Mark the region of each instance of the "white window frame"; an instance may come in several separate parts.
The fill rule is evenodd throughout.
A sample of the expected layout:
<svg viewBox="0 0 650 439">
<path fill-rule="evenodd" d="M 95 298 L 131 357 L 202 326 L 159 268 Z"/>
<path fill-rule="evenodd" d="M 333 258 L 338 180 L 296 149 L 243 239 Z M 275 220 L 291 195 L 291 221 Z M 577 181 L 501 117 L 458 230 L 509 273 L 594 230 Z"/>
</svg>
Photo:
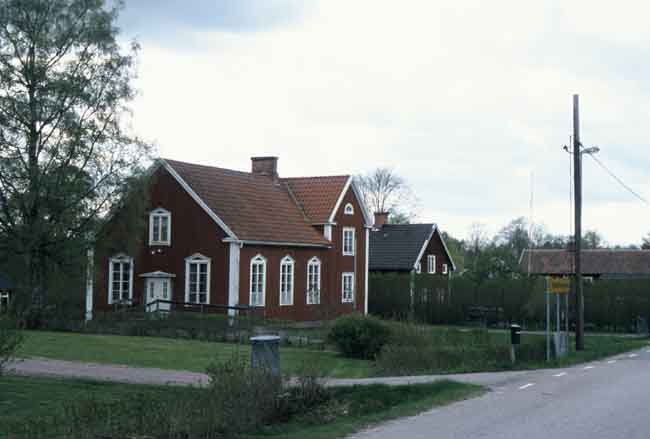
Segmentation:
<svg viewBox="0 0 650 439">
<path fill-rule="evenodd" d="M 344 214 L 347 215 L 354 215 L 354 208 L 352 204 L 353 203 L 347 203 L 344 208 Z"/>
<path fill-rule="evenodd" d="M 307 266 L 306 303 L 308 305 L 315 305 L 320 304 L 322 271 L 322 263 L 318 257 L 315 256 L 310 259 Z M 313 283 L 311 278 L 312 276 L 312 267 L 318 267 L 317 276 L 315 284 L 316 288 L 312 288 Z"/>
<path fill-rule="evenodd" d="M 201 254 L 197 253 L 185 259 L 185 302 L 197 304 L 210 304 L 211 267 L 211 259 Z M 197 273 L 197 282 L 196 301 L 190 301 L 190 266 L 194 264 L 198 264 Z M 206 302 L 200 302 L 200 296 L 202 293 L 198 288 L 200 285 L 200 265 L 206 265 Z"/>
<path fill-rule="evenodd" d="M 446 264 L 442 264 L 442 274 L 446 275 L 447 273 L 448 275 L 448 264 L 444 263 Z"/>
<path fill-rule="evenodd" d="M 344 256 L 355 256 L 356 240 L 356 229 L 352 227 L 344 227 L 342 234 L 342 247 Z M 351 243 L 351 249 L 346 249 L 346 234 L 350 232 L 352 236 Z"/>
<path fill-rule="evenodd" d="M 436 272 L 436 256 L 431 254 L 427 256 L 427 266 L 428 270 L 427 270 L 429 274 L 435 274 Z"/>
<path fill-rule="evenodd" d="M 415 270 L 416 274 L 421 274 L 421 262 L 418 262 L 415 266 Z"/>
<path fill-rule="evenodd" d="M 133 280 L 134 262 L 133 258 L 123 254 L 119 254 L 109 258 L 109 269 L 108 302 L 109 304 L 118 303 L 122 303 L 126 301 L 133 301 Z M 116 300 L 113 297 L 113 280 L 114 270 L 113 265 L 114 263 L 129 264 L 129 276 L 128 299 L 124 299 L 120 294 L 120 299 Z M 124 282 L 120 273 L 120 283 Z M 122 273 L 122 268 L 119 269 Z"/>
<path fill-rule="evenodd" d="M 280 290 L 279 302 L 280 306 L 290 306 L 294 304 L 295 267 L 295 261 L 291 256 L 287 255 L 281 260 L 280 267 L 280 285 L 279 292 Z M 283 278 L 284 273 L 283 272 L 284 267 L 288 267 L 287 276 L 287 281 L 285 282 Z"/>
<path fill-rule="evenodd" d="M 355 274 L 352 272 L 343 272 L 342 275 L 342 303 L 350 303 L 354 302 L 355 286 Z M 349 296 L 346 297 L 346 278 L 350 279 L 350 287 Z"/>
<path fill-rule="evenodd" d="M 154 246 L 171 246 L 171 228 L 172 224 L 171 217 L 171 212 L 162 208 L 158 208 L 150 212 L 149 217 L 149 245 Z M 160 225 L 162 222 L 162 218 L 167 218 L 167 235 L 166 239 L 154 239 L 154 224 L 157 218 L 160 221 L 158 229 L 161 234 Z M 159 235 L 158 238 L 162 238 Z"/>
<path fill-rule="evenodd" d="M 265 305 L 266 282 L 267 274 L 267 259 L 263 256 L 261 254 L 257 254 L 255 257 L 251 258 L 249 269 L 249 305 L 253 307 L 264 307 Z M 260 293 L 261 297 L 259 301 L 253 301 L 253 286 L 254 282 L 253 277 L 253 265 L 261 265 L 263 270 L 262 277 L 262 284 Z"/>
</svg>

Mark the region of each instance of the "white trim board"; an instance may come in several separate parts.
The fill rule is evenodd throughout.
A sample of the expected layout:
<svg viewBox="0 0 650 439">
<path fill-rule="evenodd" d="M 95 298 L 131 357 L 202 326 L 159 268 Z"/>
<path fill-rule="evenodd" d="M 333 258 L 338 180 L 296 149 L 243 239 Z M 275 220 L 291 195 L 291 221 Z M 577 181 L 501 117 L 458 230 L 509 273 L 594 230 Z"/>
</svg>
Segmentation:
<svg viewBox="0 0 650 439">
<path fill-rule="evenodd" d="M 232 230 L 221 219 L 200 197 L 178 173 L 174 170 L 172 166 L 163 159 L 159 159 L 164 167 L 194 200 L 224 231 L 230 238 L 238 239 Z"/>
<path fill-rule="evenodd" d="M 225 238 L 221 241 L 228 243 L 235 243 L 243 245 L 257 245 L 280 246 L 303 247 L 326 248 L 331 248 L 332 246 L 328 244 L 318 244 L 287 242 L 264 241 L 246 240 L 240 240 L 228 238 Z"/>
<path fill-rule="evenodd" d="M 354 182 L 354 178 L 350 176 L 347 181 L 337 200 L 337 201 L 328 221 L 329 223 L 333 223 L 337 212 L 349 188 L 352 187 L 354 193 L 364 218 L 366 226 L 370 227 L 373 225 L 373 221 L 370 217 L 368 213 L 364 203 L 363 198 L 358 188 Z"/>
<path fill-rule="evenodd" d="M 451 254 L 448 249 L 443 236 L 440 232 L 438 228 L 436 226 L 436 230 L 437 230 L 444 249 L 451 264 L 452 271 L 456 271 L 456 266 L 451 255 Z"/>
</svg>

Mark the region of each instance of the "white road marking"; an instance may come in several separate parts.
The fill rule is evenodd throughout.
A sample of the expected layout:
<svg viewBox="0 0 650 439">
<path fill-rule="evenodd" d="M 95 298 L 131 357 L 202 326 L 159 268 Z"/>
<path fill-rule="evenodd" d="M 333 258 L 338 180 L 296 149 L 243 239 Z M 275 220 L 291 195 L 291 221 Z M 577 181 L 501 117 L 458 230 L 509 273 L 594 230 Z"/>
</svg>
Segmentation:
<svg viewBox="0 0 650 439">
<path fill-rule="evenodd" d="M 608 364 L 612 364 L 616 362 L 618 360 L 610 360 L 606 363 Z"/>
<path fill-rule="evenodd" d="M 555 377 L 561 377 L 567 375 L 567 373 L 565 372 L 562 372 L 560 373 L 552 375 Z"/>
<path fill-rule="evenodd" d="M 519 390 L 523 390 L 527 388 L 531 387 L 535 385 L 534 383 L 529 383 L 519 387 Z"/>
<path fill-rule="evenodd" d="M 648 349 L 647 348 L 646 353 L 650 353 L 650 349 Z"/>
<path fill-rule="evenodd" d="M 638 354 L 631 354 L 630 353 L 629 358 L 634 358 L 638 356 Z"/>
<path fill-rule="evenodd" d="M 585 366 L 584 369 L 585 370 L 593 369 L 595 367 L 593 366 Z"/>
</svg>

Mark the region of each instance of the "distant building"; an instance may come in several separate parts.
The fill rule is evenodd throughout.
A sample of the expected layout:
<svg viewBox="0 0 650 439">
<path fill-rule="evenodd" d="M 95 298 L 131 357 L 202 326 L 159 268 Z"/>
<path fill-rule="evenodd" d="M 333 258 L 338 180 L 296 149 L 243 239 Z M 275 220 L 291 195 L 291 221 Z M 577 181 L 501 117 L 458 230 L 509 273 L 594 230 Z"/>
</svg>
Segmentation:
<svg viewBox="0 0 650 439">
<path fill-rule="evenodd" d="M 4 276 L 0 274 L 0 312 L 4 311 L 8 308 L 11 298 L 11 294 L 13 290 L 13 286 Z"/>
<path fill-rule="evenodd" d="M 388 213 L 375 213 L 375 223 L 370 236 L 370 252 L 369 271 L 374 272 L 396 272 L 434 275 L 448 277 L 456 267 L 437 225 L 432 223 L 426 224 L 387 224 Z"/>
<path fill-rule="evenodd" d="M 650 250 L 610 249 L 586 249 L 581 251 L 581 271 L 584 276 L 607 278 L 650 278 Z M 528 249 L 523 251 L 519 263 L 522 273 L 526 274 L 549 275 L 571 275 L 575 273 L 575 251 L 564 249 Z"/>
</svg>

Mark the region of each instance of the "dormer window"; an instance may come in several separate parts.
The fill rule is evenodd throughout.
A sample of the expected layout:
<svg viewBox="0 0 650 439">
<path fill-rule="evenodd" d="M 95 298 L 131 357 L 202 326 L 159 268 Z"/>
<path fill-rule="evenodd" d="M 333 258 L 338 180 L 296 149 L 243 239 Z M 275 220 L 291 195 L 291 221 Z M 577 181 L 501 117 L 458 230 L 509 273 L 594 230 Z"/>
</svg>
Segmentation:
<svg viewBox="0 0 650 439">
<path fill-rule="evenodd" d="M 353 215 L 354 213 L 354 208 L 352 204 L 350 203 L 349 203 L 345 205 L 344 212 L 345 215 Z"/>
<path fill-rule="evenodd" d="M 159 208 L 152 211 L 149 218 L 149 245 L 171 245 L 171 212 L 161 208 Z"/>
</svg>

